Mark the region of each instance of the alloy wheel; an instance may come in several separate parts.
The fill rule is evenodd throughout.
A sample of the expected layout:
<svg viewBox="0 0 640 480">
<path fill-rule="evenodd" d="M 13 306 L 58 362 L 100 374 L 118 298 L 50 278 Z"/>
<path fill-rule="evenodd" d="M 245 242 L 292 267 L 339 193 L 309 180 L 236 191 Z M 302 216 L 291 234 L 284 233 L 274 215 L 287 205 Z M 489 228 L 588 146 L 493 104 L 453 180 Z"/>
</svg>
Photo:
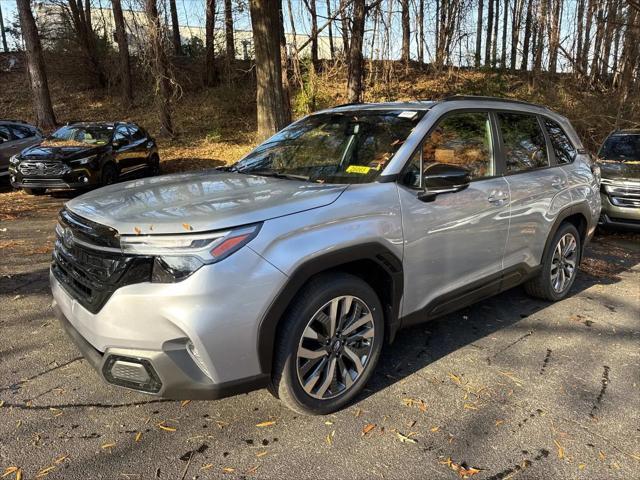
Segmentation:
<svg viewBox="0 0 640 480">
<path fill-rule="evenodd" d="M 569 287 L 573 278 L 577 264 L 577 241 L 572 233 L 567 233 L 560 238 L 557 244 L 553 254 L 550 273 L 551 285 L 555 292 L 560 293 Z"/>
<path fill-rule="evenodd" d="M 369 362 L 371 356 L 375 334 L 374 320 L 370 309 L 365 302 L 354 296 L 341 296 L 332 299 L 319 309 L 312 317 L 305 328 L 296 353 L 296 364 L 298 380 L 305 392 L 313 398 L 324 400 L 337 397 L 348 391 L 361 376 Z"/>
</svg>

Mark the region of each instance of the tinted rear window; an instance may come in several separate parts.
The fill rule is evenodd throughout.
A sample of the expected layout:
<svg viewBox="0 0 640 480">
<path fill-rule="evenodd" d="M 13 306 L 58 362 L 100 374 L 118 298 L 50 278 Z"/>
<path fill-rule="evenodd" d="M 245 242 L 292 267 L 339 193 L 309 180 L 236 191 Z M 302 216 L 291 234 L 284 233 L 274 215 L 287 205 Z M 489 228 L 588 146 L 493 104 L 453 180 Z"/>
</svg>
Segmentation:
<svg viewBox="0 0 640 480">
<path fill-rule="evenodd" d="M 610 160 L 624 161 L 625 160 L 640 160 L 640 134 L 626 134 L 624 135 L 613 135 L 607 138 L 601 148 L 598 156 L 603 159 Z"/>
</svg>

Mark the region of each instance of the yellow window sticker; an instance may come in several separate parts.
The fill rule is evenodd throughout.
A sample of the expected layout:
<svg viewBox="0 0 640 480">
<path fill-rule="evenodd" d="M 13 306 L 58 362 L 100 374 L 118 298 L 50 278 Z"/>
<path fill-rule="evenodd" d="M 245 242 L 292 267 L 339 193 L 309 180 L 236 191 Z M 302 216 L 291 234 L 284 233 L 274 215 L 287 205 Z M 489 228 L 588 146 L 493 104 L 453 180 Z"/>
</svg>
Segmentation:
<svg viewBox="0 0 640 480">
<path fill-rule="evenodd" d="M 354 165 L 350 165 L 346 170 L 347 173 L 367 174 L 370 172 L 371 168 L 367 166 Z"/>
</svg>

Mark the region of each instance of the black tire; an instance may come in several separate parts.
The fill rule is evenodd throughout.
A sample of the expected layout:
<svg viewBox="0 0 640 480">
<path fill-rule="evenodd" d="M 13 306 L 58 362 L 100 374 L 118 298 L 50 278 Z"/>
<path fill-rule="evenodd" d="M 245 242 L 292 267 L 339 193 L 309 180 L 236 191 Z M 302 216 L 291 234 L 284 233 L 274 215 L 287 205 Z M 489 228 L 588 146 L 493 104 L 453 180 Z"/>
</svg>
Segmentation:
<svg viewBox="0 0 640 480">
<path fill-rule="evenodd" d="M 543 256 L 542 267 L 538 275 L 524 284 L 525 291 L 531 296 L 542 299 L 552 301 L 559 301 L 566 297 L 570 290 L 575 280 L 581 259 L 581 238 L 579 232 L 573 224 L 567 222 L 561 224 L 552 239 L 548 244 Z M 552 278 L 552 270 L 555 272 L 558 266 L 554 259 L 554 252 L 565 235 L 571 235 L 576 242 L 573 260 L 576 263 L 572 274 L 565 285 L 559 291 L 554 288 L 554 282 Z"/>
<path fill-rule="evenodd" d="M 150 161 L 150 172 L 152 176 L 156 176 L 161 174 L 160 160 L 158 156 L 154 154 L 151 158 Z"/>
<path fill-rule="evenodd" d="M 287 406 L 298 413 L 313 415 L 329 414 L 346 406 L 357 396 L 372 375 L 381 352 L 384 339 L 384 319 L 382 307 L 374 290 L 365 282 L 357 277 L 342 273 L 321 274 L 310 281 L 296 296 L 279 326 L 272 376 L 271 392 Z M 373 318 L 364 326 L 373 325 L 373 337 L 370 341 L 360 340 L 366 344 L 365 349 L 369 349 L 363 369 L 352 382 L 350 386 L 346 387 L 346 380 L 339 384 L 337 378 L 331 382 L 330 391 L 336 386 L 337 392 L 341 386 L 346 389 L 331 398 L 316 398 L 304 390 L 298 375 L 298 348 L 303 344 L 303 333 L 311 321 L 321 309 L 333 300 L 345 296 L 354 296 L 354 303 L 361 300 Z M 335 368 L 340 368 L 338 363 L 355 366 L 347 353 L 333 351 L 336 342 L 325 347 L 327 362 L 331 362 L 332 355 L 336 358 L 334 362 Z M 342 349 L 346 351 L 350 345 L 353 349 L 363 348 L 361 343 L 357 346 L 343 339 Z M 354 322 L 342 325 L 345 333 Z M 328 376 L 328 371 L 324 371 L 326 375 L 317 383 L 322 384 Z M 336 375 L 341 375 L 345 379 L 344 374 L 338 370 Z M 353 309 L 347 312 L 363 313 Z M 353 318 L 364 319 L 365 315 L 357 318 L 354 313 Z M 337 335 L 341 333 L 338 326 Z"/>
<path fill-rule="evenodd" d="M 118 180 L 118 172 L 114 164 L 108 163 L 102 168 L 101 180 L 101 184 L 104 186 L 116 183 Z"/>
<path fill-rule="evenodd" d="M 24 188 L 24 190 L 27 194 L 37 196 L 43 195 L 45 194 L 46 190 L 45 188 Z"/>
</svg>

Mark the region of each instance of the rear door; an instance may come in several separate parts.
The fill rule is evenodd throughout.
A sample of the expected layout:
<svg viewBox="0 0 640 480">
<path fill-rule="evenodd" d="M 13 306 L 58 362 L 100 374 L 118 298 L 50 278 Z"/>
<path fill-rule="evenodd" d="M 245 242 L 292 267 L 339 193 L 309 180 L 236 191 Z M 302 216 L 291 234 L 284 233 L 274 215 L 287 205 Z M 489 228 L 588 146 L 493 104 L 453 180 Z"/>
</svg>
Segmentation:
<svg viewBox="0 0 640 480">
<path fill-rule="evenodd" d="M 114 154 L 119 171 L 121 175 L 125 175 L 137 167 L 137 158 L 135 148 L 132 143 L 131 135 L 126 125 L 121 124 L 117 126 L 113 136 Z"/>
<path fill-rule="evenodd" d="M 129 124 L 128 129 L 130 134 L 131 140 L 130 150 L 133 156 L 135 154 L 133 165 L 137 168 L 147 167 L 149 154 L 148 145 L 148 138 L 144 132 L 134 124 Z"/>
<path fill-rule="evenodd" d="M 444 115 L 429 133 L 405 170 L 399 188 L 405 245 L 403 262 L 405 277 L 405 292 L 403 300 L 403 315 L 409 315 L 406 325 L 464 306 L 483 296 L 498 293 L 509 224 L 509 195 L 507 181 L 497 172 L 496 153 L 496 138 L 491 117 L 488 111 L 453 111 Z M 472 178 L 470 186 L 460 192 L 438 195 L 431 203 L 417 199 L 422 173 L 436 163 L 446 163 L 462 166 L 470 170 Z"/>
<path fill-rule="evenodd" d="M 542 119 L 538 115 L 531 113 L 508 111 L 510 112 L 495 112 L 501 146 L 505 179 L 509 185 L 511 201 L 510 226 L 504 261 L 504 267 L 522 274 L 540 264 L 546 241 L 558 213 L 572 201 L 566 173 L 557 161 Z M 519 278 L 514 278 L 515 283 Z"/>
</svg>

